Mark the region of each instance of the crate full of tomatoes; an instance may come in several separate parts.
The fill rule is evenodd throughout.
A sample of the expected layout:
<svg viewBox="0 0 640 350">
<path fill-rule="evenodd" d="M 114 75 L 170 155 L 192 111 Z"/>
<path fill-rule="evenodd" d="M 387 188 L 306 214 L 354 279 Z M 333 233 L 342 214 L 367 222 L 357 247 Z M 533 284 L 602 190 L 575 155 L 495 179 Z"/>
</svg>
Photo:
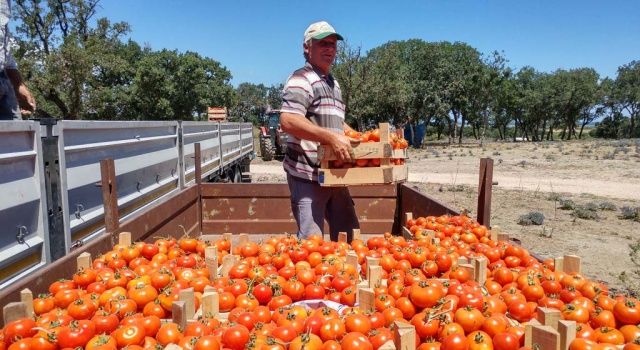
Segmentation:
<svg viewBox="0 0 640 350">
<path fill-rule="evenodd" d="M 323 145 L 319 147 L 318 154 L 321 164 L 318 181 L 323 186 L 334 186 L 380 184 L 405 181 L 408 175 L 408 171 L 405 161 L 407 154 L 408 141 L 395 133 L 391 133 L 389 123 L 381 123 L 377 129 L 361 132 L 350 131 L 345 133 L 352 141 L 354 163 L 340 161 L 329 145 Z"/>
</svg>

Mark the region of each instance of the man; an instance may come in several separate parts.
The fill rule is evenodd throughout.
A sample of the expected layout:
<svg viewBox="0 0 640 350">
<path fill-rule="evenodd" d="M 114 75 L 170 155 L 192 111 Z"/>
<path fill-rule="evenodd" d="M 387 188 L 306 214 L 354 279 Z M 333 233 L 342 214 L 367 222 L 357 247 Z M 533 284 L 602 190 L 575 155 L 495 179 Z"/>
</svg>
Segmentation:
<svg viewBox="0 0 640 350">
<path fill-rule="evenodd" d="M 21 114 L 29 114 L 35 111 L 35 100 L 27 87 L 23 81 L 14 59 L 10 52 L 9 45 L 9 35 L 8 24 L 11 14 L 10 0 L 0 0 L 0 120 L 6 120 L 21 119 Z"/>
<path fill-rule="evenodd" d="M 352 239 L 352 230 L 359 227 L 353 201 L 347 187 L 321 187 L 318 183 L 318 167 L 317 150 L 319 143 L 331 146 L 341 161 L 351 162 L 353 151 L 349 140 L 344 134 L 344 130 L 352 130 L 344 121 L 345 108 L 338 83 L 329 72 L 336 56 L 337 40 L 343 39 L 328 22 L 321 21 L 310 25 L 304 33 L 303 47 L 306 63 L 304 67 L 295 71 L 289 78 L 284 88 L 280 119 L 282 128 L 290 135 L 283 165 L 286 172 L 291 195 L 292 210 L 298 226 L 298 237 L 303 238 L 322 233 L 325 217 L 329 224 L 331 240 L 337 241 L 339 232 L 343 231 L 348 233 L 348 241 Z"/>
</svg>

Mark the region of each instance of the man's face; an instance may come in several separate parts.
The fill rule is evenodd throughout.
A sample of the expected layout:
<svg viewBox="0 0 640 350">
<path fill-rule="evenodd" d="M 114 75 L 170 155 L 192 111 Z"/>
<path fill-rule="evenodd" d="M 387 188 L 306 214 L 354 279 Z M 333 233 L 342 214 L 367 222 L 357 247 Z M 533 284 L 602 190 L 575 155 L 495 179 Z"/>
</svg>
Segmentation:
<svg viewBox="0 0 640 350">
<path fill-rule="evenodd" d="M 314 66 L 320 69 L 323 73 L 328 74 L 331 66 L 335 60 L 337 44 L 337 38 L 335 35 L 331 35 L 323 39 L 317 40 L 313 39 L 310 46 L 305 45 L 305 49 L 308 54 L 308 61 Z"/>
</svg>

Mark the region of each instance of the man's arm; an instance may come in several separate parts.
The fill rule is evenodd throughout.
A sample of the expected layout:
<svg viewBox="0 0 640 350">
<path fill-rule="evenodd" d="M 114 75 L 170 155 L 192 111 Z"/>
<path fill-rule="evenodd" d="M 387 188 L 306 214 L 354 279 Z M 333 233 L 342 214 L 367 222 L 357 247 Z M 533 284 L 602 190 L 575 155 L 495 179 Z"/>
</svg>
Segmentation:
<svg viewBox="0 0 640 350">
<path fill-rule="evenodd" d="M 331 146 L 338 157 L 341 161 L 351 162 L 353 158 L 352 156 L 353 152 L 349 139 L 345 135 L 336 133 L 316 125 L 302 115 L 295 114 L 291 113 L 283 112 L 280 117 L 281 126 L 284 131 L 298 138 L 317 142 Z"/>
<path fill-rule="evenodd" d="M 5 73 L 11 82 L 14 88 L 17 100 L 21 109 L 22 114 L 28 115 L 35 111 L 36 107 L 36 103 L 34 98 L 27 86 L 25 85 L 20 73 L 17 69 L 13 68 L 5 68 Z"/>
</svg>

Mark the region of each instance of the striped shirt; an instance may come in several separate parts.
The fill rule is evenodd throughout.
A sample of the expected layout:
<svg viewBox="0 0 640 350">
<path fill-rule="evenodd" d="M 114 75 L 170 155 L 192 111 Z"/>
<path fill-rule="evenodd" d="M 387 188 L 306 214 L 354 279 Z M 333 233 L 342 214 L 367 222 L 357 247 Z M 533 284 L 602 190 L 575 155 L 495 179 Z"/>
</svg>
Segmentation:
<svg viewBox="0 0 640 350">
<path fill-rule="evenodd" d="M 295 71 L 289 78 L 284 87 L 281 112 L 296 114 L 306 118 L 316 125 L 329 129 L 337 133 L 343 133 L 343 126 L 345 114 L 345 106 L 342 99 L 341 92 L 338 82 L 330 75 L 324 75 L 315 69 L 307 62 L 304 67 Z M 289 134 L 287 146 L 287 151 L 283 164 L 285 171 L 291 175 L 308 180 L 317 181 L 319 162 L 317 158 L 318 142 L 304 140 Z"/>
<path fill-rule="evenodd" d="M 9 27 L 9 23 L 11 15 L 11 4 L 10 0 L 0 0 L 0 71 L 2 71 L 6 68 L 13 69 L 17 69 L 17 65 L 10 51 L 10 47 L 9 42 L 10 42 Z"/>
</svg>

